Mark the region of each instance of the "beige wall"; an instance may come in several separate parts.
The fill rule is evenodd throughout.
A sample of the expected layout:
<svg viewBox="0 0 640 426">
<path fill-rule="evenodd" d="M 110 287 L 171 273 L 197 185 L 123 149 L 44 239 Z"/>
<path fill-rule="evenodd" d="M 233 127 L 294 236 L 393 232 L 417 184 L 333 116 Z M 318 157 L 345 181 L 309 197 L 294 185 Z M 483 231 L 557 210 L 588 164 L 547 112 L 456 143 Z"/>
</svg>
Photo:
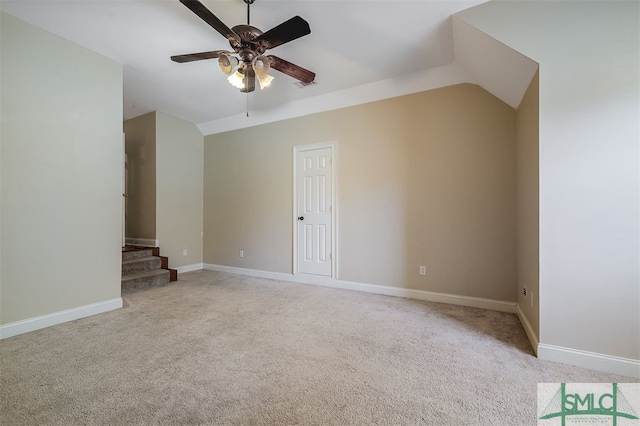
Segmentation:
<svg viewBox="0 0 640 426">
<path fill-rule="evenodd" d="M 203 184 L 203 152 L 204 137 L 194 124 L 161 112 L 156 112 L 156 121 L 156 236 L 160 243 L 162 255 L 169 257 L 169 266 L 173 268 L 189 265 L 197 265 L 202 263 Z M 187 256 L 183 255 L 183 249 L 187 249 Z"/>
<path fill-rule="evenodd" d="M 122 69 L 120 64 L 2 13 L 1 22 L 0 50 L 2 58 L 0 71 L 1 99 L 1 214 L 0 323 L 5 324 L 73 308 L 120 298 L 120 248 L 122 232 L 121 212 L 122 86 Z"/>
<path fill-rule="evenodd" d="M 517 110 L 516 116 L 517 154 L 517 253 L 518 277 L 517 281 L 518 303 L 530 323 L 537 338 L 539 339 L 539 207 L 539 164 L 538 151 L 539 129 L 539 104 L 538 100 L 539 86 L 539 77 L 537 71 Z M 522 290 L 525 285 L 528 290 L 528 298 L 524 297 Z"/>
<path fill-rule="evenodd" d="M 152 112 L 123 122 L 124 126 L 128 167 L 127 178 L 127 191 L 129 195 L 127 201 L 126 238 L 156 239 L 156 113 Z"/>
<path fill-rule="evenodd" d="M 479 87 L 465 84 L 363 105 L 205 137 L 204 263 L 292 273 L 292 146 L 337 140 L 338 244 L 339 267 L 338 278 L 343 280 L 505 300 L 516 301 L 516 260 L 515 111 Z M 427 265 L 427 277 L 418 275 L 418 265 Z M 240 249 L 245 251 L 244 259 L 237 256 Z"/>
</svg>

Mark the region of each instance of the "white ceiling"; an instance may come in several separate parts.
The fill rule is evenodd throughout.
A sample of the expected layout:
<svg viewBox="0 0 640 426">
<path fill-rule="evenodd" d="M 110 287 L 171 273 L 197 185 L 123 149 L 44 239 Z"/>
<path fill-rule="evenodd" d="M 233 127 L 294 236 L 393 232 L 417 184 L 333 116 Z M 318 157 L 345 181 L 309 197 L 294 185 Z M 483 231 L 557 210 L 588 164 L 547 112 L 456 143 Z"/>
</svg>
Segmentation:
<svg viewBox="0 0 640 426">
<path fill-rule="evenodd" d="M 250 93 L 248 100 L 252 115 L 267 117 L 270 112 L 294 105 L 307 105 L 318 100 L 335 104 L 345 91 L 355 89 L 372 99 L 371 91 L 384 90 L 392 81 L 419 79 L 428 72 L 450 81 L 453 74 L 461 81 L 473 81 L 474 72 L 464 75 L 478 58 L 467 62 L 465 72 L 454 66 L 454 39 L 451 15 L 487 0 L 393 0 L 389 1 L 375 0 L 256 0 L 251 7 L 251 24 L 265 31 L 298 14 L 309 22 L 312 34 L 267 51 L 317 73 L 316 84 L 301 89 L 293 79 L 276 71 L 271 73 L 276 79 L 266 90 Z M 180 64 L 170 61 L 171 55 L 230 48 L 225 39 L 177 0 L 1 0 L 0 8 L 13 16 L 122 63 L 124 71 L 124 118 L 128 119 L 157 109 L 195 123 L 207 134 L 243 126 L 238 117 L 244 117 L 247 106 L 247 97 L 229 84 L 214 60 Z M 241 0 L 200 0 L 229 27 L 246 23 L 246 4 Z M 462 53 L 474 52 L 473 32 L 465 31 Z M 491 49 L 491 44 L 482 39 L 480 49 Z M 518 97 L 509 94 L 510 104 Z M 480 86 L 487 76 L 480 75 Z"/>
</svg>

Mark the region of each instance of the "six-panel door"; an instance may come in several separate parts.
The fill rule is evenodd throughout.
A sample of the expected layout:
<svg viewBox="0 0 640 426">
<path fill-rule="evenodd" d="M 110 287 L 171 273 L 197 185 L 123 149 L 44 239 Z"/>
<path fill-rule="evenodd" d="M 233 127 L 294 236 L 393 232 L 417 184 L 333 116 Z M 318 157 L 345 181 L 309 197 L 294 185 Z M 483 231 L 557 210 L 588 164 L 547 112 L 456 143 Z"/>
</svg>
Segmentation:
<svg viewBox="0 0 640 426">
<path fill-rule="evenodd" d="M 298 239 L 297 244 L 298 272 L 303 273 L 327 276 L 331 276 L 332 270 L 331 250 L 332 246 L 332 165 L 332 148 L 322 148 L 298 152 L 296 168 L 297 172 L 297 223 Z"/>
</svg>

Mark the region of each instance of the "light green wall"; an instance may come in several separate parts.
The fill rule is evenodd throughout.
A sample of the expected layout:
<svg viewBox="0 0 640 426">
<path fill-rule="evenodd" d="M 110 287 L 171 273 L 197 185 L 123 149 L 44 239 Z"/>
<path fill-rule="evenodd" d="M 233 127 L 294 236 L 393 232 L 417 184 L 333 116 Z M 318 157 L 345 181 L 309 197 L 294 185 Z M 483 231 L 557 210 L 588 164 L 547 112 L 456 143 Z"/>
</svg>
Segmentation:
<svg viewBox="0 0 640 426">
<path fill-rule="evenodd" d="M 2 13 L 0 47 L 2 59 L 0 67 L 1 103 L 1 208 L 0 323 L 5 324 L 120 297 L 120 251 L 122 232 L 121 212 L 122 88 L 122 68 L 117 63 Z"/>
<path fill-rule="evenodd" d="M 478 86 L 465 84 L 205 137 L 204 263 L 287 273 L 292 273 L 293 209 L 292 146 L 337 140 L 338 278 L 342 280 L 512 301 L 516 300 L 516 260 L 515 111 Z M 427 265 L 427 277 L 418 276 L 419 265 Z M 245 258 L 237 256 L 242 248 Z"/>
<path fill-rule="evenodd" d="M 128 196 L 127 200 L 126 237 L 156 240 L 156 113 L 153 112 L 125 121 L 123 126 L 126 139 L 127 169 L 127 190 Z"/>
<path fill-rule="evenodd" d="M 157 173 L 156 186 L 156 236 L 160 243 L 162 255 L 169 257 L 169 267 L 174 268 L 190 265 L 202 264 L 203 198 L 204 137 L 194 124 L 161 112 L 156 112 L 156 169 Z M 183 249 L 187 249 L 187 256 L 183 255 Z"/>
<path fill-rule="evenodd" d="M 503 2 L 486 3 L 458 14 L 461 19 L 539 63 L 539 106 L 540 306 L 540 343 L 636 360 L 640 360 L 640 169 L 638 118 L 640 113 L 640 6 L 637 1 Z"/>
</svg>

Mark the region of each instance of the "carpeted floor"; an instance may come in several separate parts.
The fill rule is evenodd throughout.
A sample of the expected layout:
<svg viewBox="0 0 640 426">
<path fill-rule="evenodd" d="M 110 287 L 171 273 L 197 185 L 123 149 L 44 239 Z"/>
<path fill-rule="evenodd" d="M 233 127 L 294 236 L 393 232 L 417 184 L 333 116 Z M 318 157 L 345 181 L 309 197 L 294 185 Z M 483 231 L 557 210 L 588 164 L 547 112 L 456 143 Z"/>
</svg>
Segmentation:
<svg viewBox="0 0 640 426">
<path fill-rule="evenodd" d="M 0 422 L 4 425 L 42 424 L 61 425 L 224 424 L 315 425 L 395 424 L 458 425 L 536 425 L 538 382 L 633 382 L 633 379 L 535 359 L 516 315 L 510 314 L 205 271 L 180 274 L 180 280 L 165 287 L 125 294 L 125 308 L 0 341 Z"/>
</svg>

